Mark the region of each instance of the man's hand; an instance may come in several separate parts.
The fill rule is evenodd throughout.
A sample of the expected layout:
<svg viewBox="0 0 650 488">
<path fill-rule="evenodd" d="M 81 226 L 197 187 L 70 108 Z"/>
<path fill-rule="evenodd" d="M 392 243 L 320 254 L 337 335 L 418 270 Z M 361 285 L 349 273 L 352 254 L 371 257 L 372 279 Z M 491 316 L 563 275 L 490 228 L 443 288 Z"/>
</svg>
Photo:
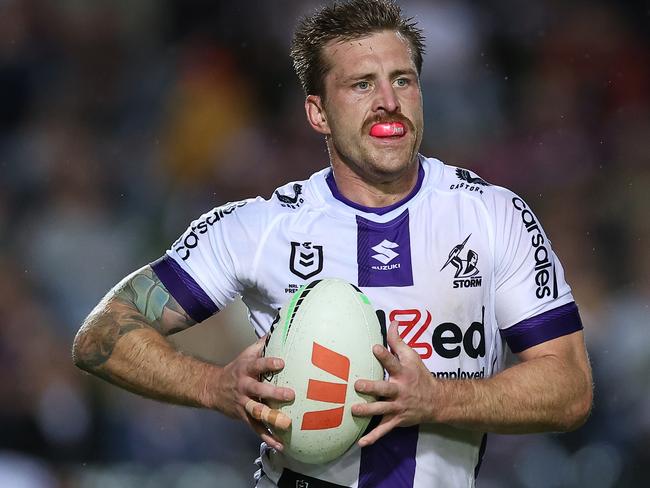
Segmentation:
<svg viewBox="0 0 650 488">
<path fill-rule="evenodd" d="M 289 428 L 291 421 L 289 417 L 279 411 L 270 408 L 261 401 L 266 400 L 274 400 L 284 402 L 292 401 L 295 397 L 294 391 L 288 388 L 279 388 L 267 383 L 260 382 L 260 376 L 267 372 L 279 372 L 284 366 L 283 359 L 261 356 L 264 344 L 265 337 L 263 337 L 247 348 L 235 359 L 220 371 L 217 396 L 218 402 L 217 408 L 222 412 L 230 417 L 244 420 L 269 446 L 278 450 L 284 449 L 281 442 L 271 434 L 265 424 L 274 429 L 285 430 Z"/>
<path fill-rule="evenodd" d="M 365 416 L 384 415 L 378 426 L 358 441 L 360 447 L 371 445 L 394 428 L 400 426 L 408 426 L 431 421 L 431 411 L 432 399 L 435 392 L 435 380 L 423 363 L 419 355 L 403 342 L 398 332 L 398 321 L 390 324 L 387 335 L 388 344 L 392 352 L 379 345 L 373 346 L 373 353 L 390 375 L 388 381 L 357 380 L 354 388 L 359 392 L 377 397 L 377 402 L 356 404 L 351 408 L 354 416 Z"/>
</svg>

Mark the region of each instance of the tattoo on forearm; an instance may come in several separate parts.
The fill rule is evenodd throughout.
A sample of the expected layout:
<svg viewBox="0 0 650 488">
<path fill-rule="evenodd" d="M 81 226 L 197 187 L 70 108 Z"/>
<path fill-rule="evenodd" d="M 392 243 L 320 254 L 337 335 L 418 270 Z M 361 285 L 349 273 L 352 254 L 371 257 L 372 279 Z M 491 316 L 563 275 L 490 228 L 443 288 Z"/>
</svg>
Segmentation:
<svg viewBox="0 0 650 488">
<path fill-rule="evenodd" d="M 165 305 L 166 305 L 171 297 L 159 280 L 155 280 L 143 273 L 135 276 L 127 282 L 127 286 L 131 295 L 131 297 L 138 310 L 151 322 L 157 321 L 161 319 Z"/>
<path fill-rule="evenodd" d="M 147 266 L 126 278 L 113 289 L 90 315 L 82 327 L 75 341 L 75 354 L 78 358 L 78 364 L 84 368 L 94 372 L 111 357 L 116 344 L 121 337 L 132 331 L 149 327 L 154 329 L 165 336 L 185 329 L 195 324 L 161 282 L 151 268 Z"/>
<path fill-rule="evenodd" d="M 84 369 L 91 370 L 98 368 L 109 359 L 119 338 L 132 330 L 148 327 L 147 323 L 133 311 L 121 308 L 108 311 L 103 311 L 91 315 L 84 324 L 77 337 L 75 347 Z"/>
</svg>

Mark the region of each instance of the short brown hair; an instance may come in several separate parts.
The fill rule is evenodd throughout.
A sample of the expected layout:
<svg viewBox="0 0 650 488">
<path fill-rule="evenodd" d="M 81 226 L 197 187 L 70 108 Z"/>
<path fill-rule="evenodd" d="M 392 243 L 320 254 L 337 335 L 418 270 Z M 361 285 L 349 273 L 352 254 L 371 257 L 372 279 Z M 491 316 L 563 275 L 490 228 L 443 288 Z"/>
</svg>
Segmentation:
<svg viewBox="0 0 650 488">
<path fill-rule="evenodd" d="M 348 0 L 343 2 L 337 1 L 330 5 L 322 7 L 314 13 L 301 19 L 295 31 L 291 47 L 291 54 L 295 71 L 306 94 L 324 95 L 324 77 L 329 69 L 322 55 L 323 49 L 330 40 L 339 39 L 343 41 L 365 37 L 382 30 L 394 30 L 407 39 L 410 45 L 414 63 L 419 75 L 421 71 L 424 48 L 424 37 L 421 29 L 417 28 L 413 18 L 403 18 L 400 7 L 392 0 Z"/>
</svg>

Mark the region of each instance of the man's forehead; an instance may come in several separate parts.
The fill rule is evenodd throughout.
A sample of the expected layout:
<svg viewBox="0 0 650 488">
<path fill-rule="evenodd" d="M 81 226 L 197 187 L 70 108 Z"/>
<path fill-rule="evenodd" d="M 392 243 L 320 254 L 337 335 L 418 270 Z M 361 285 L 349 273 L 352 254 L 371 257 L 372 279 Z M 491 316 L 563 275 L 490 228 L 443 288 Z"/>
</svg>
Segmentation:
<svg viewBox="0 0 650 488">
<path fill-rule="evenodd" d="M 402 54 L 411 61 L 412 59 L 411 47 L 407 39 L 402 36 L 399 32 L 386 30 L 359 37 L 351 38 L 335 38 L 326 43 L 323 49 L 323 53 L 330 68 L 335 68 L 341 62 L 345 62 L 345 60 L 354 59 L 358 62 L 363 62 L 364 58 L 369 60 L 373 55 L 378 57 L 380 53 L 391 51 L 392 56 Z"/>
</svg>

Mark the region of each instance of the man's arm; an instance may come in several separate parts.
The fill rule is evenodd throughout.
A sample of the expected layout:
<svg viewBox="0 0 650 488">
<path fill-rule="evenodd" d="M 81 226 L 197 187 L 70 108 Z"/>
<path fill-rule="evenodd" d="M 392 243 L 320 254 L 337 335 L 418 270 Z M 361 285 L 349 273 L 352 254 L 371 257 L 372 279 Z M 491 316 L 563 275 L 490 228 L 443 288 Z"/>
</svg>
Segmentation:
<svg viewBox="0 0 650 488">
<path fill-rule="evenodd" d="M 125 278 L 112 289 L 89 315 L 76 335 L 73 346 L 73 360 L 78 367 L 139 395 L 176 404 L 214 409 L 234 418 L 240 418 L 251 425 L 272 447 L 281 448 L 277 440 L 269 435 L 265 427 L 259 420 L 268 413 L 257 400 L 261 398 L 283 401 L 293 398 L 293 391 L 258 382 L 259 375 L 267 371 L 280 371 L 284 365 L 279 358 L 261 358 L 262 340 L 248 347 L 234 360 L 223 368 L 178 352 L 166 338 L 169 334 L 186 329 L 195 323 L 167 290 L 150 266 L 145 266 Z"/>
<path fill-rule="evenodd" d="M 455 389 L 452 382 L 445 382 L 436 403 L 440 408 L 435 417 L 440 421 L 475 430 L 509 434 L 555 431 L 562 432 L 574 430 L 584 424 L 591 410 L 593 393 L 592 377 L 584 342 L 584 331 L 578 331 L 532 347 L 518 354 L 521 362 L 484 381 L 467 381 Z"/>
<path fill-rule="evenodd" d="M 170 295 L 150 267 L 146 266 L 123 279 L 111 290 L 89 315 L 76 335 L 73 347 L 73 360 L 77 366 L 112 383 L 144 396 L 175 403 L 192 406 L 213 407 L 206 393 L 208 382 L 219 374 L 219 368 L 184 355 L 174 349 L 164 337 L 171 333 L 186 329 L 195 323 Z"/>
<path fill-rule="evenodd" d="M 362 416 L 383 415 L 381 423 L 358 442 L 362 446 L 371 444 L 395 427 L 426 423 L 444 423 L 473 430 L 501 433 L 528 433 L 548 431 L 570 431 L 582 425 L 590 412 L 592 401 L 592 381 L 582 331 L 567 335 L 530 348 L 519 354 L 522 362 L 486 380 L 439 380 L 431 375 L 416 352 L 403 342 L 397 331 L 397 323 L 392 323 L 388 332 L 388 342 L 394 355 L 380 345 L 374 347 L 375 354 L 390 374 L 389 380 L 374 382 L 360 379 L 355 385 L 357 390 L 383 399 L 371 404 L 358 404 L 353 407 L 353 414 Z"/>
</svg>

